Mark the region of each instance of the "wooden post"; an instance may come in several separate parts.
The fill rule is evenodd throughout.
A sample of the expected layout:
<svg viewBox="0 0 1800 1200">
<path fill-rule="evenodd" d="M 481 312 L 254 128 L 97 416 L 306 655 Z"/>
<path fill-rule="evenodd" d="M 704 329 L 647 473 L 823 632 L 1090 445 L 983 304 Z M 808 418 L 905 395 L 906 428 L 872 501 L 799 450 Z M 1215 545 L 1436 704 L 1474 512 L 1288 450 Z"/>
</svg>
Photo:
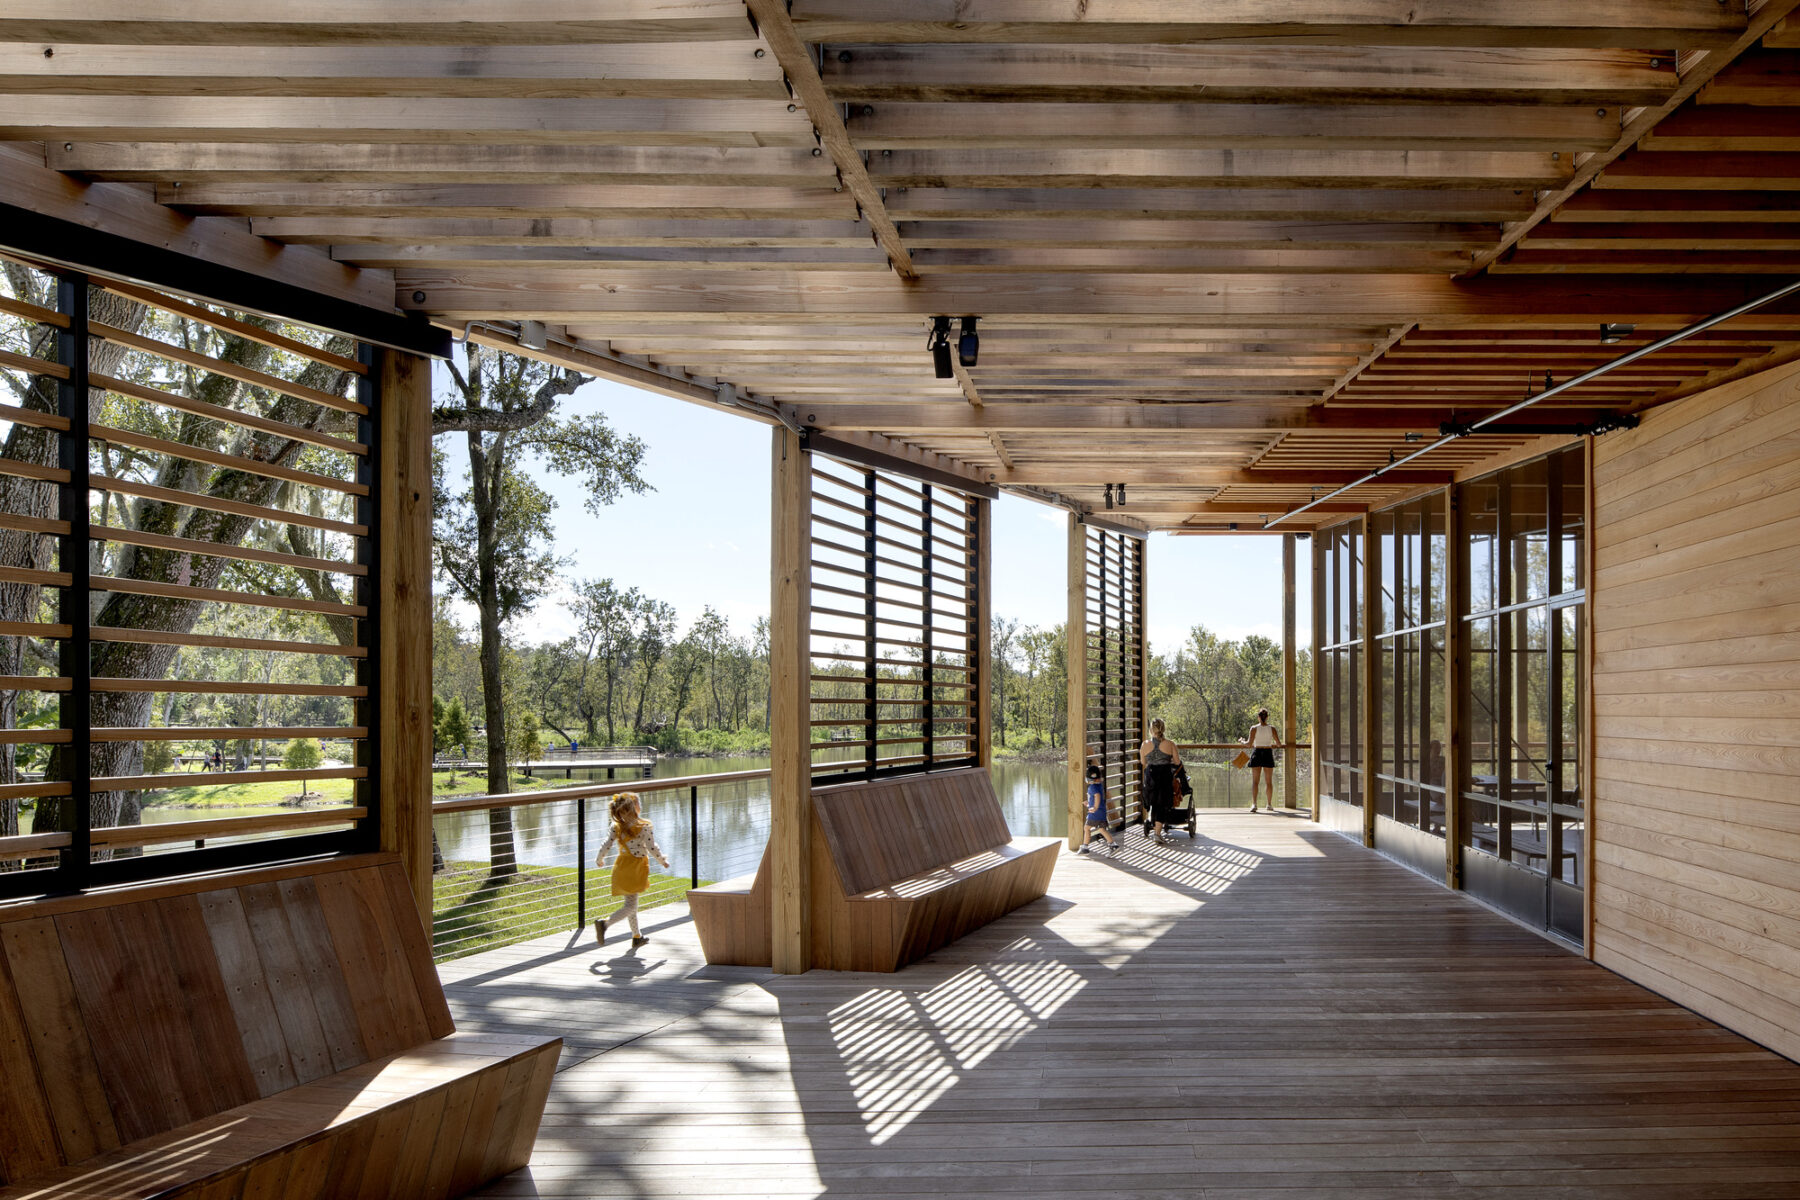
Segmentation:
<svg viewBox="0 0 1800 1200">
<path fill-rule="evenodd" d="M 432 925 L 432 779 L 433 729 L 431 717 L 432 633 L 431 507 L 431 365 L 428 359 L 396 350 L 376 350 L 379 394 L 375 410 L 378 433 L 379 555 L 373 569 L 377 627 L 377 708 L 380 740 L 377 775 L 381 850 L 398 853 L 428 934 Z"/>
<path fill-rule="evenodd" d="M 1325 576 L 1325 538 L 1318 530 L 1311 535 L 1311 611 L 1313 670 L 1312 720 L 1309 735 L 1312 763 L 1311 795 L 1312 819 L 1316 822 L 1321 820 L 1322 768 L 1323 755 L 1319 724 L 1322 659 L 1320 648 L 1325 641 L 1326 601 Z"/>
<path fill-rule="evenodd" d="M 992 501 L 982 497 L 972 498 L 975 526 L 975 560 L 973 670 L 971 677 L 975 684 L 974 730 L 976 758 L 980 766 L 991 771 L 993 758 L 992 683 L 995 677 L 992 660 L 992 602 L 991 598 L 992 530 Z"/>
<path fill-rule="evenodd" d="M 1461 889 L 1463 809 L 1461 781 L 1466 760 L 1464 733 L 1468 674 L 1466 662 L 1467 629 L 1463 618 L 1467 603 L 1467 581 L 1464 569 L 1463 524 L 1455 485 L 1445 489 L 1445 589 L 1441 604 L 1445 619 L 1445 674 L 1443 679 L 1446 723 L 1442 785 L 1445 789 L 1444 818 L 1446 887 Z"/>
<path fill-rule="evenodd" d="M 1283 804 L 1286 809 L 1296 808 L 1298 754 L 1296 750 L 1298 713 L 1297 698 L 1297 622 L 1296 537 L 1292 532 L 1282 537 L 1283 601 L 1282 642 L 1283 668 L 1283 704 L 1281 726 L 1283 741 Z"/>
<path fill-rule="evenodd" d="M 1363 550 L 1361 632 L 1361 690 L 1363 793 L 1362 825 L 1365 846 L 1374 846 L 1376 800 L 1381 784 L 1379 778 L 1381 724 L 1377 710 L 1380 691 L 1379 667 L 1377 659 L 1381 575 L 1379 548 L 1374 533 L 1373 515 L 1366 513 L 1360 518 Z"/>
<path fill-rule="evenodd" d="M 1578 719 L 1581 724 L 1577 743 L 1581 757 L 1579 775 L 1584 816 L 1582 836 L 1583 952 L 1590 959 L 1594 958 L 1596 907 L 1595 881 L 1597 876 L 1595 825 L 1597 806 L 1597 742 L 1593 688 L 1596 551 L 1595 438 L 1590 435 L 1584 440 L 1583 471 L 1583 567 L 1578 581 L 1586 596 L 1579 618 L 1581 645 L 1577 657 Z"/>
<path fill-rule="evenodd" d="M 1071 848 L 1080 846 L 1085 835 L 1084 814 L 1084 775 L 1087 753 L 1086 730 L 1086 541 L 1087 531 L 1077 514 L 1070 512 L 1068 526 L 1067 561 L 1067 612 L 1065 628 L 1066 697 L 1067 713 L 1066 728 L 1068 840 Z"/>
<path fill-rule="evenodd" d="M 1142 742 L 1147 739 L 1149 722 L 1148 693 L 1149 646 L 1148 641 L 1148 585 L 1149 541 L 1138 542 L 1137 662 L 1138 668 L 1137 691 L 1137 719 L 1135 727 L 1128 729 L 1125 751 L 1125 776 L 1130 777 L 1132 769 L 1130 765 L 1135 759 Z M 1138 801 L 1141 811 L 1144 797 L 1143 773 L 1140 767 L 1138 771 Z"/>
<path fill-rule="evenodd" d="M 770 639 L 771 832 L 769 841 L 772 969 L 779 974 L 801 974 L 812 966 L 810 878 L 811 793 L 810 670 L 810 570 L 811 456 L 801 449 L 797 436 L 782 426 L 772 430 L 771 577 L 772 585 Z"/>
</svg>

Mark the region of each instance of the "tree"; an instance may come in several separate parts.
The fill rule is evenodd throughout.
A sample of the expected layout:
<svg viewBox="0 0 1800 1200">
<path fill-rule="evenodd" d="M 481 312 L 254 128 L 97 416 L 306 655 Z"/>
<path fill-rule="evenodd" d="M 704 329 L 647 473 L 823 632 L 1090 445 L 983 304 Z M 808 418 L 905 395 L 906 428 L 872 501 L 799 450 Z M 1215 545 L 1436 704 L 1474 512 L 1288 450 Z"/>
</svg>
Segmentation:
<svg viewBox="0 0 1800 1200">
<path fill-rule="evenodd" d="M 146 744 L 143 759 L 143 769 L 146 774 L 159 774 L 170 770 L 174 764 L 175 756 L 171 742 L 158 740 Z"/>
<path fill-rule="evenodd" d="M 609 579 L 590 579 L 577 582 L 569 611 L 577 623 L 576 646 L 582 657 L 576 701 L 584 717 L 588 739 L 598 740 L 596 709 L 603 710 L 609 744 L 616 744 L 615 709 L 616 690 L 632 650 L 632 622 L 635 609 L 643 599 L 635 588 L 621 593 Z M 590 665 L 600 666 L 599 697 L 595 696 L 595 681 L 590 679 Z"/>
<path fill-rule="evenodd" d="M 444 749 L 457 748 L 466 754 L 466 747 L 472 736 L 472 729 L 461 698 L 454 696 L 444 710 L 442 717 L 434 731 L 434 741 L 441 743 Z M 455 779 L 454 767 L 451 768 L 450 782 L 454 785 Z"/>
<path fill-rule="evenodd" d="M 512 751 L 522 768 L 526 768 L 541 752 L 541 727 L 535 712 L 531 708 L 521 706 L 512 717 Z"/>
<path fill-rule="evenodd" d="M 635 610 L 635 654 L 642 671 L 642 681 L 633 718 L 633 736 L 641 738 L 644 732 L 644 714 L 646 701 L 659 666 L 669 649 L 676 629 L 677 617 L 674 607 L 666 602 L 643 598 Z"/>
<path fill-rule="evenodd" d="M 322 748 L 319 741 L 313 738 L 293 738 L 287 744 L 283 753 L 283 766 L 289 771 L 306 771 L 318 769 L 323 760 Z M 301 782 L 300 800 L 303 805 L 308 797 L 307 783 L 303 778 Z"/>
<path fill-rule="evenodd" d="M 637 472 L 644 448 L 638 439 L 617 437 L 602 416 L 558 417 L 557 402 L 587 380 L 531 359 L 465 342 L 465 365 L 448 364 L 458 395 L 433 410 L 433 435 L 463 433 L 468 457 L 465 489 L 451 490 L 445 454 L 434 448 L 434 532 L 439 576 L 477 611 L 483 709 L 487 730 L 487 785 L 492 795 L 509 792 L 502 658 L 505 625 L 533 608 L 552 582 L 558 561 L 550 547 L 553 500 L 523 469 L 523 459 L 559 475 L 576 477 L 586 486 L 590 511 L 598 511 L 626 489 L 641 493 L 647 486 Z M 511 809 L 489 810 L 491 877 L 502 878 L 517 873 Z"/>
<path fill-rule="evenodd" d="M 991 708 L 995 737 L 1001 747 L 1006 745 L 1008 684 L 1013 671 L 1012 657 L 1019 628 L 1018 620 L 993 616 L 990 627 L 991 666 L 990 670 Z"/>
</svg>

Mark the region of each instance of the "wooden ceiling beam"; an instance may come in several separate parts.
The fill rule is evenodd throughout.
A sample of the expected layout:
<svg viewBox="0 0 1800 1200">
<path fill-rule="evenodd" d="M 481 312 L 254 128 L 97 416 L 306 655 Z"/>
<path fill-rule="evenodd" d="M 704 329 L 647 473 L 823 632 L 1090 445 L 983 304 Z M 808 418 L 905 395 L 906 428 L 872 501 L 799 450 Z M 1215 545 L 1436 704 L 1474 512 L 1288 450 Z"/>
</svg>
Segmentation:
<svg viewBox="0 0 1800 1200">
<path fill-rule="evenodd" d="M 760 45 L 746 20 L 739 19 L 731 41 L 621 44 L 569 44 L 485 46 L 477 54 L 467 46 L 439 46 L 397 42 L 380 45 L 235 45 L 225 54 L 212 45 L 81 44 L 54 37 L 56 54 L 46 59 L 38 42 L 0 42 L 0 93 L 44 92 L 65 95 L 173 95 L 325 97 L 647 98 L 787 101 L 780 67 L 771 59 L 754 57 Z"/>
<path fill-rule="evenodd" d="M 625 185 L 548 184 L 400 184 L 383 187 L 354 187 L 326 184 L 202 184 L 186 187 L 171 183 L 156 187 L 157 202 L 189 211 L 252 216 L 423 217 L 577 217 L 611 213 L 667 216 L 676 213 L 736 220 L 795 218 L 847 219 L 854 215 L 855 203 L 849 196 L 825 188 L 660 187 Z"/>
<path fill-rule="evenodd" d="M 1604 148 L 1617 136 L 1618 112 L 1593 105 L 1401 103 L 1338 104 L 1124 103 L 992 103 L 886 101 L 878 105 L 851 106 L 846 126 L 858 147 L 869 151 L 991 148 L 1216 149 L 1390 148 L 1394 149 L 1579 150 Z"/>
<path fill-rule="evenodd" d="M 105 96 L 24 95 L 7 97 L 0 107 L 0 138 L 37 141 L 289 142 L 322 143 L 429 142 L 673 146 L 812 147 L 813 139 L 807 120 L 779 100 L 685 100 L 633 99 L 598 103 L 580 100 L 413 98 L 138 96 L 127 103 Z"/>
<path fill-rule="evenodd" d="M 1468 222 L 1506 221 L 1531 212 L 1531 190 L 1508 187 L 1439 190 L 1402 186 L 1376 189 L 1293 189 L 1267 186 L 1219 188 L 912 188 L 889 193 L 889 210 L 899 221 L 1161 220 L 1184 221 L 1202 220 Z"/>
<path fill-rule="evenodd" d="M 1292 471 L 1182 466 L 1172 473 L 1168 466 L 1136 459 L 1111 464 L 1093 461 L 1090 456 L 1060 461 L 1024 461 L 1015 444 L 1015 464 L 1005 470 L 987 470 L 988 481 L 1001 485 L 1033 485 L 1063 487 L 1101 486 L 1107 483 L 1148 484 L 1175 484 L 1211 488 L 1252 487 L 1297 488 L 1346 486 L 1359 480 L 1367 471 Z M 1405 469 L 1383 476 L 1383 480 L 1395 486 L 1424 486 L 1449 482 L 1451 477 L 1445 472 Z"/>
<path fill-rule="evenodd" d="M 1473 261 L 1470 273 L 1481 271 L 1513 249 L 1526 235 L 1560 209 L 1585 186 L 1694 95 L 1800 5 L 1800 0 L 1768 0 L 1750 15 L 1742 29 L 1728 46 L 1678 59 L 1682 69 L 1679 86 L 1658 103 L 1644 106 L 1641 111 L 1629 115 L 1614 146 L 1585 157 L 1576 172 L 1560 187 L 1540 197 L 1536 208 L 1523 220 L 1508 226 L 1500 241 Z"/>
<path fill-rule="evenodd" d="M 1405 274 L 1435 271 L 1451 274 L 1461 269 L 1471 256 L 1468 249 L 1424 248 L 1386 246 L 1356 249 L 1203 247 L 1143 247 L 999 249 L 971 248 L 939 249 L 915 248 L 914 259 L 919 275 L 1049 271 L 1181 273 L 1258 272 Z"/>
<path fill-rule="evenodd" d="M 1279 409 L 1259 404 L 1198 404 L 1106 405 L 1039 403 L 996 403 L 991 400 L 978 410 L 964 403 L 819 402 L 796 406 L 795 413 L 801 423 L 823 429 L 862 429 L 904 434 L 959 430 L 1013 432 L 1081 431 L 1085 436 L 1130 435 L 1148 430 L 1193 430 L 1259 432 L 1283 430 L 1341 431 L 1352 434 L 1369 431 L 1420 432 L 1435 430 L 1437 423 L 1418 414 L 1307 408 Z M 1557 418 L 1574 424 L 1598 418 L 1597 410 L 1559 410 Z"/>
<path fill-rule="evenodd" d="M 523 278 L 502 269 L 453 272 L 407 271 L 396 277 L 401 306 L 442 314 L 534 320 L 551 313 L 560 322 L 603 323 L 607 313 L 670 313 L 688 319 L 740 313 L 753 320 L 810 312 L 833 324 L 859 317 L 970 313 L 982 316 L 1028 314 L 1032 320 L 1143 316 L 1164 322 L 1174 315 L 1207 325 L 1233 318 L 1261 324 L 1276 319 L 1294 329 L 1356 321 L 1456 320 L 1535 325 L 1589 319 L 1642 323 L 1658 317 L 1695 318 L 1724 310 L 1761 294 L 1760 282 L 1739 277 L 1693 277 L 1676 284 L 1594 277 L 1548 289 L 1515 279 L 1458 281 L 1440 276 L 1250 275 L 1173 276 L 1096 274 L 1009 274 L 990 277 L 934 276 L 903 288 L 880 276 L 827 272 L 670 272 L 653 270 L 608 272 L 603 289 L 586 279 Z"/>
<path fill-rule="evenodd" d="M 1560 185 L 1574 171 L 1573 156 L 1549 152 L 1462 150 L 1198 150 L 1000 149 L 897 151 L 872 160 L 870 175 L 879 186 L 914 188 L 1224 188 L 1250 186 L 1285 188 L 1321 187 L 1379 188 L 1390 184 L 1433 189 L 1488 186 L 1524 187 Z"/>
<path fill-rule="evenodd" d="M 852 219 L 767 218 L 739 220 L 720 218 L 677 218 L 659 214 L 606 218 L 480 217 L 469 218 L 337 217 L 253 217 L 250 228 L 260 235 L 291 243 L 351 244 L 355 243 L 529 246 L 639 246 L 712 247 L 770 245 L 805 247 L 845 247 L 871 244 L 866 226 Z"/>
<path fill-rule="evenodd" d="M 1769 222 L 1786 223 L 1800 221 L 1800 192 L 1615 190 L 1589 190 L 1573 198 L 1554 214 L 1557 223 L 1599 222 L 1612 223 L 1636 221 L 1659 222 Z"/>
<path fill-rule="evenodd" d="M 1240 43 L 1258 47 L 1291 46 L 1575 47 L 1704 48 L 1727 45 L 1743 25 L 1743 14 L 1730 6 L 1672 5 L 1660 0 L 1630 0 L 1588 5 L 1576 11 L 1551 0 L 1517 0 L 1500 6 L 1406 0 L 1298 0 L 1273 9 L 1265 0 L 1210 0 L 1204 5 L 1143 4 L 1101 0 L 1078 4 L 1021 4 L 1014 0 L 795 0 L 792 17 L 806 37 L 817 42 L 1124 44 Z"/>
<path fill-rule="evenodd" d="M 1639 144 L 1640 151 L 1791 153 L 1800 150 L 1800 107 L 1703 104 L 1689 105 L 1665 118 Z"/>
<path fill-rule="evenodd" d="M 1128 249 L 1134 247 L 1276 249 L 1361 249 L 1374 247 L 1459 250 L 1485 244 L 1499 233 L 1496 223 L 1297 221 L 1214 220 L 1198 217 L 1178 220 L 1107 221 L 1075 220 L 903 221 L 899 227 L 912 249 L 1033 249 L 1042 247 Z"/>
<path fill-rule="evenodd" d="M 126 10 L 107 0 L 21 0 L 8 4 L 0 21 L 0 40 L 59 44 L 211 46 L 402 45 L 487 46 L 726 40 L 745 35 L 747 22 L 741 0 L 609 0 L 599 7 L 587 0 L 496 0 L 478 5 L 460 5 L 450 12 L 434 0 L 389 0 L 377 7 L 346 6 L 338 0 L 287 0 L 268 10 L 233 0 L 135 0 Z"/>
<path fill-rule="evenodd" d="M 829 163 L 803 148 L 592 146 L 441 143 L 305 144 L 53 142 L 46 147 L 46 162 L 54 169 L 111 180 L 204 182 L 507 183 L 544 184 L 560 182 L 643 186 L 834 187 L 836 176 Z"/>
<path fill-rule="evenodd" d="M 1522 248 L 1557 250 L 1767 250 L 1800 249 L 1800 219 L 1788 224 L 1744 222 L 1695 223 L 1614 223 L 1553 221 L 1541 226 L 1521 243 Z"/>
<path fill-rule="evenodd" d="M 784 0 L 743 0 L 754 21 L 811 120 L 819 142 L 860 209 L 860 216 L 868 221 L 875 241 L 880 245 L 902 280 L 916 276 L 911 257 L 859 152 L 845 127 L 843 117 L 824 87 L 810 48 L 795 30 Z"/>
<path fill-rule="evenodd" d="M 1800 188 L 1800 165 L 1790 155 L 1753 152 L 1705 152 L 1663 151 L 1631 153 L 1611 165 L 1592 182 L 1596 189 L 1759 191 L 1793 191 Z"/>
<path fill-rule="evenodd" d="M 825 86 L 835 100 L 878 105 L 886 101 L 1063 100 L 1094 103 L 1169 100 L 1220 102 L 1270 99 L 1290 103 L 1326 98 L 1395 98 L 1428 96 L 1483 101 L 1567 102 L 1585 100 L 1604 106 L 1657 104 L 1678 86 L 1672 54 L 1646 50 L 1523 47 L 1497 51 L 1474 48 L 1434 53 L 1389 46 L 1251 47 L 1224 45 L 1015 45 L 833 44 L 820 70 Z"/>
<path fill-rule="evenodd" d="M 1800 254 L 1768 251 L 1674 251 L 1540 250 L 1526 246 L 1490 266 L 1490 272 L 1503 275 L 1584 274 L 1640 275 L 1735 274 L 1790 275 L 1800 269 Z"/>
</svg>

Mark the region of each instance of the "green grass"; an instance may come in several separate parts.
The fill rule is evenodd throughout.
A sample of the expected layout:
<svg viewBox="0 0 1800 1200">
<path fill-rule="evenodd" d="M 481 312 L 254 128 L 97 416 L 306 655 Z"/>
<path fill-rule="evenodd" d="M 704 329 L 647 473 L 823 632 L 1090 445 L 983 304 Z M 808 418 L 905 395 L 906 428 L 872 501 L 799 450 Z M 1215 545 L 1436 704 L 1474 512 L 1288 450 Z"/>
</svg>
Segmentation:
<svg viewBox="0 0 1800 1200">
<path fill-rule="evenodd" d="M 444 961 L 566 930 L 576 929 L 576 868 L 570 867 L 524 866 L 517 875 L 498 881 L 489 876 L 486 863 L 451 861 L 433 879 L 433 938 L 435 959 Z M 588 921 L 615 913 L 623 901 L 609 895 L 610 870 L 591 867 L 587 873 Z M 640 898 L 641 911 L 685 898 L 690 879 L 652 872 L 647 890 Z"/>
<path fill-rule="evenodd" d="M 147 800 L 146 807 L 204 809 L 219 808 L 280 807 L 287 796 L 299 796 L 301 786 L 297 781 L 274 782 L 246 782 L 230 784 L 171 786 L 156 793 L 154 799 Z M 316 805 L 328 802 L 347 804 L 352 801 L 355 780 L 346 779 L 315 780 L 307 785 L 307 803 Z M 179 774 L 171 771 L 169 779 L 179 779 Z"/>
<path fill-rule="evenodd" d="M 486 772 L 457 772 L 454 784 L 450 783 L 450 773 L 446 771 L 434 771 L 432 789 L 434 796 L 440 797 L 480 795 L 489 794 Z M 539 789 L 552 786 L 551 782 L 545 779 L 515 773 L 510 776 L 511 792 Z"/>
</svg>

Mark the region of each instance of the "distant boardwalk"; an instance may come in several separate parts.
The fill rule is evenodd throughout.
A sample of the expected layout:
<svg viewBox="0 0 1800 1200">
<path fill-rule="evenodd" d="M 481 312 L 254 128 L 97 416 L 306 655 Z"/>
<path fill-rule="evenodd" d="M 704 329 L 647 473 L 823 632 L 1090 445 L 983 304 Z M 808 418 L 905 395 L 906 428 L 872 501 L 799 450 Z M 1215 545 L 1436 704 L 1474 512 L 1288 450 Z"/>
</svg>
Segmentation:
<svg viewBox="0 0 1800 1200">
<path fill-rule="evenodd" d="M 572 779 L 577 772 L 607 770 L 611 778 L 614 772 L 636 770 L 646 773 L 653 769 L 659 758 L 657 748 L 648 746 L 584 748 L 572 755 L 565 750 L 559 754 L 553 750 L 547 751 L 545 757 L 512 765 L 527 775 L 559 774 Z M 435 769 L 474 770 L 484 770 L 487 763 L 464 758 L 452 759 L 440 758 L 434 762 Z"/>
</svg>

